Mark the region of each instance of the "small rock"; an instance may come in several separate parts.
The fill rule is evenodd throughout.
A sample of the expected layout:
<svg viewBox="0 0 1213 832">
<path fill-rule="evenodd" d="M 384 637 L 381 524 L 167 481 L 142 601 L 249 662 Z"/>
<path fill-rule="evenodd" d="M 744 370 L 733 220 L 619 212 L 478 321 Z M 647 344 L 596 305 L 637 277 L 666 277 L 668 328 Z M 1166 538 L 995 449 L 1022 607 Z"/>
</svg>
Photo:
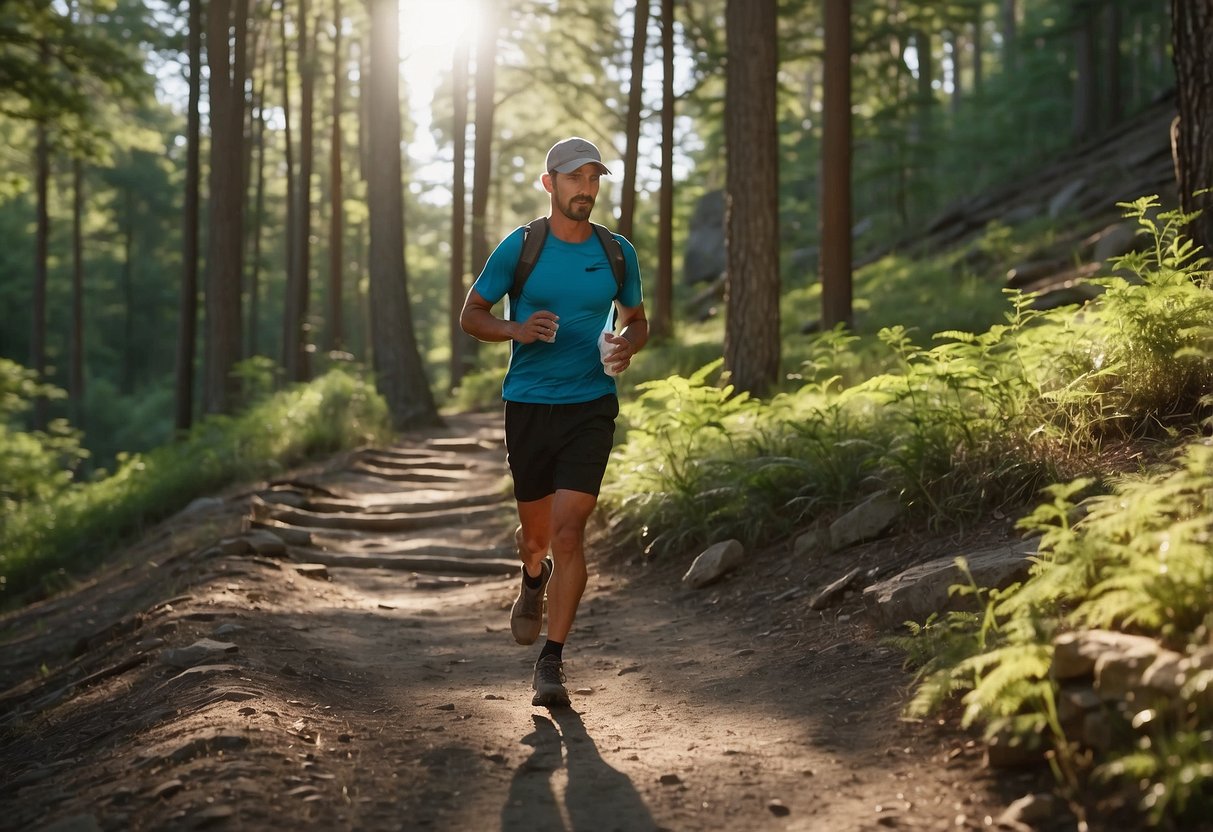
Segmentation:
<svg viewBox="0 0 1213 832">
<path fill-rule="evenodd" d="M 149 795 L 152 799 L 168 798 L 179 792 L 184 786 L 183 782 L 178 779 L 171 779 L 159 785 L 152 790 Z"/>
<path fill-rule="evenodd" d="M 620 676 L 630 673 L 637 672 L 643 669 L 643 665 L 637 664 L 633 664 L 620 669 L 617 674 Z"/>
<path fill-rule="evenodd" d="M 455 707 L 454 703 L 447 703 L 436 706 L 436 709 L 446 711 L 454 711 Z"/>
<path fill-rule="evenodd" d="M 574 689 L 573 693 L 577 695 L 582 695 L 584 696 L 593 694 L 593 688 L 586 687 Z"/>
<path fill-rule="evenodd" d="M 303 577 L 315 580 L 323 580 L 328 581 L 330 578 L 327 568 L 324 564 L 312 563 L 300 563 L 295 565 L 296 572 Z"/>
<path fill-rule="evenodd" d="M 745 550 L 739 541 L 732 539 L 712 545 L 697 557 L 682 578 L 683 582 L 696 589 L 707 586 L 720 579 L 724 575 L 740 566 L 745 560 Z"/>
<path fill-rule="evenodd" d="M 1055 816 L 1059 809 L 1058 800 L 1054 795 L 1047 793 L 1027 794 L 1015 801 L 999 816 L 997 824 L 1014 827 L 1018 825 L 1034 826 Z"/>
<path fill-rule="evenodd" d="M 505 699 L 502 696 L 490 693 L 486 693 L 483 697 L 484 700 L 493 701 L 502 701 Z"/>
<path fill-rule="evenodd" d="M 227 622 L 218 626 L 212 631 L 212 635 L 218 638 L 222 638 L 243 630 L 243 626 L 239 624 L 231 622 Z"/>
<path fill-rule="evenodd" d="M 200 664 L 226 654 L 238 652 L 238 645 L 228 642 L 220 642 L 209 639 L 201 639 L 188 647 L 182 648 L 170 648 L 161 652 L 160 658 L 161 663 L 180 668 L 186 668 Z"/>
<path fill-rule="evenodd" d="M 678 774 L 672 773 L 668 773 L 660 776 L 659 779 L 660 784 L 665 785 L 677 785 L 682 783 L 682 781 Z"/>
<path fill-rule="evenodd" d="M 791 811 L 780 799 L 773 799 L 767 802 L 767 808 L 775 817 L 784 817 L 789 815 Z"/>
</svg>

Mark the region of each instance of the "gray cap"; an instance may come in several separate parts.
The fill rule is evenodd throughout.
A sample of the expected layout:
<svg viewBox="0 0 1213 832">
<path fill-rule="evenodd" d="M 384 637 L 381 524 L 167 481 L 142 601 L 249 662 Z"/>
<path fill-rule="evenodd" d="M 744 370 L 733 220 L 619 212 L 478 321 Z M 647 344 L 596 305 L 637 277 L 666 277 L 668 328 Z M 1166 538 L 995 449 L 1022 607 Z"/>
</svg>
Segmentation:
<svg viewBox="0 0 1213 832">
<path fill-rule="evenodd" d="M 594 163 L 598 165 L 601 173 L 610 175 L 610 171 L 603 165 L 600 152 L 594 144 L 582 137 L 571 137 L 556 143 L 549 151 L 546 158 L 545 170 L 550 172 L 569 173 L 588 163 Z"/>
</svg>

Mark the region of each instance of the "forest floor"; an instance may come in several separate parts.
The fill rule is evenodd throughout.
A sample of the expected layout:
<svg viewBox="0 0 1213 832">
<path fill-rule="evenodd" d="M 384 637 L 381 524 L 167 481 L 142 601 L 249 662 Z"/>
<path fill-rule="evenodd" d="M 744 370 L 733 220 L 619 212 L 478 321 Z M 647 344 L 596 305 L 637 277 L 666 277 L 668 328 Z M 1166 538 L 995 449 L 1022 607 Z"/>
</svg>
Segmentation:
<svg viewBox="0 0 1213 832">
<path fill-rule="evenodd" d="M 123 556 L 71 591 L 0 618 L 0 829 L 629 830 L 967 830 L 993 828 L 1011 800 L 1050 787 L 1042 772 L 993 772 L 984 767 L 981 742 L 939 724 L 901 719 L 913 682 L 900 654 L 870 622 L 857 595 L 824 612 L 809 608 L 810 593 L 862 559 L 930 553 L 932 541 L 893 538 L 811 563 L 793 562 L 786 545 L 755 552 L 740 571 L 712 587 L 692 591 L 679 581 L 687 562 L 651 562 L 637 555 L 590 556 L 590 580 L 565 657 L 573 706 L 549 710 L 531 706 L 531 672 L 538 648 L 514 644 L 507 619 L 519 576 L 511 547 L 514 521 L 497 414 L 453 416 L 444 428 L 405 437 L 397 446 L 343 455 L 275 482 L 218 496 L 149 530 Z M 281 553 L 243 536 L 254 516 L 293 542 Z"/>
</svg>

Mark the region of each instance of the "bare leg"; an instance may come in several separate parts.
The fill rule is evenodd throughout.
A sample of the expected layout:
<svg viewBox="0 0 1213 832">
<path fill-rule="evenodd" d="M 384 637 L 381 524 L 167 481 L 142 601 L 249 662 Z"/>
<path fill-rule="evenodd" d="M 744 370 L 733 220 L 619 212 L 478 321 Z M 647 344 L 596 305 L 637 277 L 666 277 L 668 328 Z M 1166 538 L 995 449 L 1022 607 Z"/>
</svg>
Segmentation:
<svg viewBox="0 0 1213 832">
<path fill-rule="evenodd" d="M 587 521 L 596 504 L 596 495 L 562 489 L 553 494 L 549 518 L 550 541 L 555 568 L 547 590 L 548 604 L 547 639 L 564 644 L 571 629 L 587 580 L 587 571 L 584 553 L 584 537 Z M 542 556 L 537 555 L 536 565 Z"/>
<path fill-rule="evenodd" d="M 517 506 L 520 522 L 515 534 L 518 554 L 530 577 L 539 577 L 541 570 L 541 563 L 548 551 L 552 534 L 552 507 L 555 495 L 549 495 L 538 500 L 518 503 Z"/>
</svg>

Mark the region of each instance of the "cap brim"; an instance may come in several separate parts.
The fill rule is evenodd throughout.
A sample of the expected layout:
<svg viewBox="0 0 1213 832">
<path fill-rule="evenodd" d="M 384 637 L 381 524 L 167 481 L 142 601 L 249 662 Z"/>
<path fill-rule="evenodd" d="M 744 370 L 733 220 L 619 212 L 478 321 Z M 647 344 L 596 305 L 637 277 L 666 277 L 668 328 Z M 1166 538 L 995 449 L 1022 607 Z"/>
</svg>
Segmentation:
<svg viewBox="0 0 1213 832">
<path fill-rule="evenodd" d="M 554 168 L 555 172 L 566 174 L 574 171 L 586 164 L 593 164 L 597 165 L 601 173 L 606 175 L 610 175 L 609 169 L 598 160 L 589 158 L 576 159 Z"/>
</svg>

